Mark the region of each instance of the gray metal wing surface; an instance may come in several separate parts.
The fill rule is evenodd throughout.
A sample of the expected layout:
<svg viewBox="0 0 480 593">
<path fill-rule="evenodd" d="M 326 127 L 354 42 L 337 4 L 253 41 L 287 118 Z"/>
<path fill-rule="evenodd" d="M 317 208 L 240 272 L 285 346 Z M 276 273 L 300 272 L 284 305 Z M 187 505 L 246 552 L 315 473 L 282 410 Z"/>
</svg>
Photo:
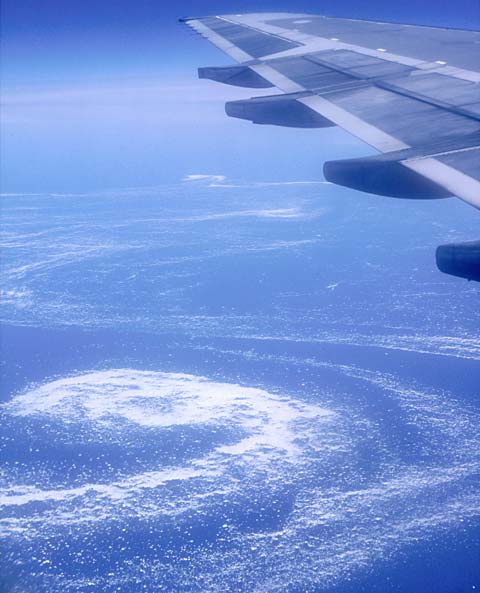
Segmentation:
<svg viewBox="0 0 480 593">
<path fill-rule="evenodd" d="M 455 196 L 480 209 L 480 32 L 285 13 L 260 13 L 181 19 L 239 63 L 221 68 L 199 68 L 200 77 L 240 86 L 255 88 L 277 87 L 282 94 L 226 103 L 227 114 L 257 123 L 301 127 L 318 127 L 339 126 L 374 147 L 380 154 L 371 157 L 327 162 L 324 166 L 325 178 L 334 183 L 375 194 L 405 198 L 428 199 Z M 480 281 L 480 243 L 438 248 L 437 261 L 441 270 Z"/>
</svg>

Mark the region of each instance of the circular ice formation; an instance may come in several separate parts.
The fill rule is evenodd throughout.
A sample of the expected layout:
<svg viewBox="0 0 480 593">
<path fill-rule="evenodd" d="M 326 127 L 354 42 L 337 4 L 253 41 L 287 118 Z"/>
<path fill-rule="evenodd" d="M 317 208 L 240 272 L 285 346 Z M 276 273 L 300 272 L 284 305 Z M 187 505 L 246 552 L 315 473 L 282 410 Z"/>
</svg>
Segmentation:
<svg viewBox="0 0 480 593">
<path fill-rule="evenodd" d="M 57 380 L 34 388 L 14 398 L 6 407 L 11 413 L 18 416 L 46 415 L 67 422 L 90 422 L 101 427 L 114 427 L 116 420 L 121 419 L 140 426 L 161 428 L 197 425 L 236 428 L 246 435 L 233 445 L 222 447 L 222 452 L 240 455 L 252 450 L 269 449 L 292 456 L 300 454 L 303 446 L 315 446 L 316 437 L 311 433 L 312 423 L 324 422 L 332 418 L 333 413 L 323 408 L 269 393 L 264 390 L 211 381 L 205 378 L 191 375 L 118 369 L 89 373 Z M 309 423 L 302 437 L 302 446 L 295 425 L 305 422 Z"/>
<path fill-rule="evenodd" d="M 91 583 L 100 591 L 123 591 L 122 584 L 139 579 L 148 590 L 187 591 L 200 576 L 206 593 L 225 591 L 274 593 L 289 590 L 311 590 L 344 580 L 407 544 L 478 516 L 478 418 L 453 399 L 399 383 L 393 376 L 341 365 L 336 369 L 344 375 L 377 388 L 394 400 L 409 431 L 435 441 L 430 460 L 419 463 L 400 462 L 390 450 L 383 425 L 348 408 L 334 410 L 293 397 L 189 375 L 120 369 L 87 373 L 37 386 L 13 398 L 3 409 L 9 417 L 38 423 L 37 443 L 46 425 L 45 448 L 55 425 L 75 437 L 74 427 L 90 430 L 99 454 L 111 434 L 113 441 L 121 431 L 123 451 L 127 452 L 133 434 L 148 432 L 153 444 L 168 434 L 184 438 L 186 429 L 200 429 L 206 446 L 174 465 L 159 464 L 141 472 L 120 472 L 108 481 L 86 481 L 60 487 L 49 484 L 33 465 L 28 469 L 35 480 L 22 481 L 16 476 L 4 476 L 0 497 L 3 518 L 0 522 L 2 533 L 16 542 L 47 542 L 44 547 L 71 545 L 79 533 L 88 534 L 93 546 L 79 551 L 97 554 L 96 535 L 108 533 L 110 523 L 120 528 L 125 548 L 138 541 L 138 525 L 149 527 L 148 560 L 132 555 L 114 574 L 98 575 Z M 53 566 L 49 591 L 81 591 L 76 581 L 64 574 L 60 579 Z"/>
<path fill-rule="evenodd" d="M 0 490 L 0 504 L 16 506 L 32 503 L 69 504 L 68 523 L 103 520 L 106 506 L 122 501 L 121 514 L 145 512 L 148 516 L 177 515 L 199 505 L 215 504 L 221 497 L 259 490 L 270 494 L 280 483 L 292 481 L 294 475 L 319 457 L 322 461 L 324 471 L 328 471 L 337 456 L 345 454 L 350 442 L 335 413 L 327 409 L 259 389 L 212 381 L 202 377 L 181 374 L 115 369 L 59 379 L 33 388 L 15 397 L 5 408 L 12 416 L 29 417 L 58 422 L 67 427 L 84 426 L 91 440 L 100 434 L 104 443 L 106 433 L 117 439 L 119 432 L 126 435 L 125 451 L 129 437 L 146 428 L 150 430 L 153 439 L 162 439 L 166 428 L 171 430 L 178 439 L 184 438 L 183 428 L 202 428 L 203 453 L 188 456 L 180 466 L 165 466 L 160 458 L 156 466 L 142 473 L 122 474 L 108 483 L 87 483 L 71 488 L 40 488 L 17 486 Z M 67 522 L 65 514 L 47 507 L 37 517 L 40 523 L 47 512 L 50 525 Z M 166 488 L 168 484 L 181 482 L 188 487 L 187 495 L 183 488 Z M 84 507 L 83 499 L 88 500 L 88 513 Z M 97 503 L 92 505 L 92 496 L 96 497 Z M 154 506 L 156 500 L 164 504 Z"/>
</svg>

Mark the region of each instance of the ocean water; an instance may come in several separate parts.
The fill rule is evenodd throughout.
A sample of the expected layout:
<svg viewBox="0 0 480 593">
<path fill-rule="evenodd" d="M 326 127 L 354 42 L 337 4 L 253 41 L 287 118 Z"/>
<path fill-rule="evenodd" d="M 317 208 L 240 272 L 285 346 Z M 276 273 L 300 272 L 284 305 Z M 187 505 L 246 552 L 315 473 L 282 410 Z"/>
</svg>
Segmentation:
<svg viewBox="0 0 480 593">
<path fill-rule="evenodd" d="M 26 593 L 146 592 L 333 593 L 464 593 L 480 588 L 480 321 L 478 286 L 439 274 L 434 265 L 434 248 L 445 241 L 476 239 L 475 216 L 457 200 L 414 204 L 357 194 L 323 183 L 268 184 L 227 180 L 219 176 L 200 176 L 172 186 L 118 189 L 88 194 L 11 195 L 2 197 L 2 389 L 0 413 L 1 474 L 0 479 L 1 590 Z"/>
</svg>

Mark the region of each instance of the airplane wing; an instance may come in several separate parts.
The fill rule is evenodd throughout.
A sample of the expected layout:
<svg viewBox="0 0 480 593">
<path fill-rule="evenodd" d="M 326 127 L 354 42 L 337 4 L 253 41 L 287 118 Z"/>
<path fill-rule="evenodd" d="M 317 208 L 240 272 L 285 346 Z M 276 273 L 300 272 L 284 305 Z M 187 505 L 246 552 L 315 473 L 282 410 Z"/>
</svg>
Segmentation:
<svg viewBox="0 0 480 593">
<path fill-rule="evenodd" d="M 480 32 L 324 17 L 316 15 L 281 13 L 260 13 L 180 19 L 234 59 L 239 64 L 225 67 L 199 68 L 199 76 L 234 85 L 255 88 L 277 87 L 281 94 L 230 102 L 226 106 L 226 114 L 258 123 L 311 128 L 339 126 L 378 150 L 380 154 L 370 157 L 327 162 L 324 166 L 325 178 L 333 183 L 376 194 L 403 198 L 430 199 L 456 196 L 480 210 Z M 442 247 L 437 250 L 437 262 L 442 271 L 480 281 L 480 242 Z"/>
</svg>

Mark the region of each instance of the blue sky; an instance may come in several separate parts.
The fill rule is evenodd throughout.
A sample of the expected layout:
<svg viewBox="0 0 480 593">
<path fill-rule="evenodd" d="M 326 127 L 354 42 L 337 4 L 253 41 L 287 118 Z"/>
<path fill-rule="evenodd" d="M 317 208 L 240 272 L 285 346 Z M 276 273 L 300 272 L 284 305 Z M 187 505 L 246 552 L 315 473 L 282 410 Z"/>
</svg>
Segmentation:
<svg viewBox="0 0 480 593">
<path fill-rule="evenodd" d="M 81 191 L 106 187 L 152 185 L 175 181 L 185 175 L 195 173 L 223 174 L 261 179 L 318 178 L 321 174 L 323 146 L 329 144 L 329 158 L 369 153 L 369 149 L 356 142 L 340 131 L 304 131 L 254 127 L 225 117 L 222 106 L 226 100 L 248 96 L 253 93 L 195 79 L 197 66 L 229 63 L 229 58 L 176 22 L 179 16 L 267 10 L 293 10 L 359 18 L 370 18 L 437 25 L 480 28 L 479 0 L 392 3 L 378 2 L 360 3 L 351 1 L 299 2 L 272 1 L 213 2 L 105 1 L 64 2 L 60 1 L 4 0 L 2 7 L 3 67 L 2 192 Z"/>
</svg>

